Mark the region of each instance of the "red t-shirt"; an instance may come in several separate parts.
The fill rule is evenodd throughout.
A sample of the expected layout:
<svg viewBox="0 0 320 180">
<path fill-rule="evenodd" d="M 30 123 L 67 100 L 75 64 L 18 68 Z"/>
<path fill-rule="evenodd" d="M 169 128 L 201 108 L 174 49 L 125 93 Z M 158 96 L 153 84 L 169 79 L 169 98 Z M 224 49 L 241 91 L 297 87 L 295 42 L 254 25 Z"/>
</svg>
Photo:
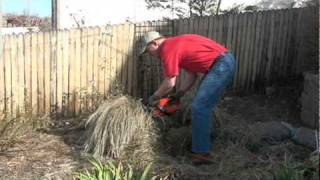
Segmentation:
<svg viewBox="0 0 320 180">
<path fill-rule="evenodd" d="M 164 76 L 171 77 L 179 75 L 180 67 L 190 72 L 197 73 L 207 73 L 211 66 L 214 62 L 217 57 L 222 53 L 228 52 L 226 48 L 214 41 L 210 39 L 194 34 L 186 34 L 168 38 L 161 44 L 159 52 L 160 53 L 160 57 L 164 71 Z"/>
</svg>

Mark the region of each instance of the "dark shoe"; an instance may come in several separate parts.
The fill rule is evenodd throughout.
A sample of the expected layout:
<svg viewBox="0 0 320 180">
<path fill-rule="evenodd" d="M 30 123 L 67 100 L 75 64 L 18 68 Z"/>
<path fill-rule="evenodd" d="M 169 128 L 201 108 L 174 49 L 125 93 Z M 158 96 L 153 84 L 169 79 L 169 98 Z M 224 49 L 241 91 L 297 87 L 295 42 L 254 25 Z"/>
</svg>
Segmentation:
<svg viewBox="0 0 320 180">
<path fill-rule="evenodd" d="M 213 164 L 213 157 L 208 153 L 191 153 L 191 159 L 193 164 L 196 165 L 206 165 Z"/>
</svg>

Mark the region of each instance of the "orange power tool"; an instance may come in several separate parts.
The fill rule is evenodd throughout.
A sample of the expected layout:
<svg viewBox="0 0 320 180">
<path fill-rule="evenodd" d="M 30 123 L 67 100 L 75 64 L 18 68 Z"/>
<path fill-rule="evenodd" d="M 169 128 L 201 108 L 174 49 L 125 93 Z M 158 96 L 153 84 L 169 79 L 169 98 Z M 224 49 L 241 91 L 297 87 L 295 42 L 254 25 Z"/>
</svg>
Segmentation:
<svg viewBox="0 0 320 180">
<path fill-rule="evenodd" d="M 161 98 L 158 103 L 155 107 L 152 113 L 152 115 L 154 118 L 158 118 L 162 119 L 163 117 L 167 115 L 171 115 L 177 112 L 181 109 L 181 105 L 180 100 L 171 98 L 169 97 L 163 97 L 165 98 Z"/>
</svg>

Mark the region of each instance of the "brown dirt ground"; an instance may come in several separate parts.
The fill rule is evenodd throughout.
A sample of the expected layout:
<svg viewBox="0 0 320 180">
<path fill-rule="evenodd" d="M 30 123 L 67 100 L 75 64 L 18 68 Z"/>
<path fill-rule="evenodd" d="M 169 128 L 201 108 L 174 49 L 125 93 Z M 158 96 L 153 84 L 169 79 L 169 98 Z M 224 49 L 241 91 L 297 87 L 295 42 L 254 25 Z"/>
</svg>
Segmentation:
<svg viewBox="0 0 320 180">
<path fill-rule="evenodd" d="M 194 167 L 185 155 L 178 156 L 174 157 L 176 163 L 174 168 L 176 172 L 174 176 L 180 176 L 176 179 L 220 179 L 224 180 L 233 179 L 270 179 L 272 170 L 274 169 L 276 164 L 283 161 L 286 156 L 302 162 L 307 159 L 311 151 L 290 141 L 286 141 L 280 144 L 272 145 L 265 147 L 258 152 L 250 151 L 245 145 L 243 138 L 248 130 L 248 126 L 256 122 L 275 121 L 286 121 L 296 125 L 299 120 L 296 101 L 281 94 L 269 97 L 263 94 L 246 95 L 236 94 L 227 94 L 222 100 L 218 107 L 220 111 L 218 116 L 221 118 L 221 130 L 220 134 L 215 141 L 212 153 L 214 157 L 214 164 L 209 166 L 204 166 Z M 11 180 L 25 179 L 29 180 L 38 179 L 56 179 L 71 180 L 74 172 L 89 167 L 87 160 L 87 156 L 81 152 L 81 143 L 79 140 L 83 134 L 83 129 L 77 128 L 79 119 L 63 119 L 65 120 L 53 121 L 52 128 L 31 132 L 24 135 L 13 145 L 0 151 L 0 179 Z"/>
</svg>

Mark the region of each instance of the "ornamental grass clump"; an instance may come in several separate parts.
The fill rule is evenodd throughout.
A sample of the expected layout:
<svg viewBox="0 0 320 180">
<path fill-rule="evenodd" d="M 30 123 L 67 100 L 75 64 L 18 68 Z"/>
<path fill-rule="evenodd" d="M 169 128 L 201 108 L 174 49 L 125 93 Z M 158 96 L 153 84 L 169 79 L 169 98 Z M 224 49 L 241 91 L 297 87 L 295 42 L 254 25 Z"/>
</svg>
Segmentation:
<svg viewBox="0 0 320 180">
<path fill-rule="evenodd" d="M 92 115 L 85 121 L 86 134 L 86 138 L 84 146 L 86 152 L 92 153 L 96 157 L 125 158 L 131 159 L 134 155 L 138 159 L 147 159 L 155 156 L 156 151 L 159 149 L 159 133 L 155 125 L 149 112 L 145 110 L 144 106 L 140 101 L 128 96 L 123 96 L 119 97 L 114 97 L 104 101 Z"/>
</svg>

